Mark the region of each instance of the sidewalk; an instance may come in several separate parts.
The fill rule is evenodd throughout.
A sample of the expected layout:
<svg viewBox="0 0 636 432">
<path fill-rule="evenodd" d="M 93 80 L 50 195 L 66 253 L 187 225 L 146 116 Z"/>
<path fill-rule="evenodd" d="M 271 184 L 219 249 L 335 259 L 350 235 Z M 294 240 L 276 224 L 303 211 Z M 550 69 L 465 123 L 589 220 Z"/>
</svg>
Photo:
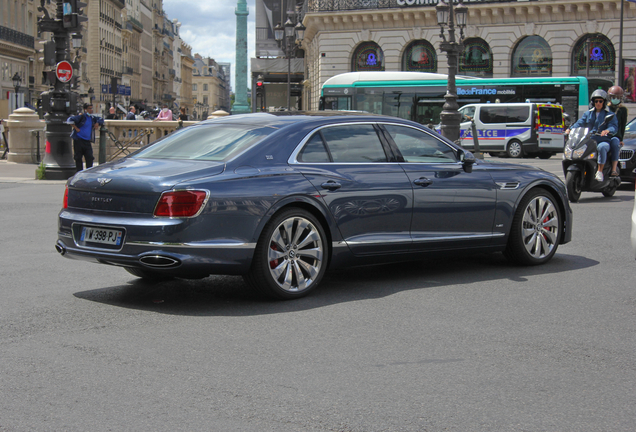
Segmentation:
<svg viewBox="0 0 636 432">
<path fill-rule="evenodd" d="M 35 172 L 38 167 L 38 164 L 26 164 L 10 162 L 6 160 L 0 160 L 0 183 L 21 183 L 44 184 L 65 184 L 67 180 L 36 180 Z"/>
</svg>

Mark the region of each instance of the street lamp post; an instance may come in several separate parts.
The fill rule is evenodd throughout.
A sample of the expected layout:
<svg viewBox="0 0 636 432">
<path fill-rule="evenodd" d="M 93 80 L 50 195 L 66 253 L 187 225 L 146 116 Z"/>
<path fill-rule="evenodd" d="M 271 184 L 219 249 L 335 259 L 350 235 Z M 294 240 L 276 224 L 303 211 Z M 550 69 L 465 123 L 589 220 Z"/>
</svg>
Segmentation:
<svg viewBox="0 0 636 432">
<path fill-rule="evenodd" d="M 294 20 L 298 19 L 299 13 L 288 12 L 289 16 L 283 27 L 280 23 L 275 27 L 275 38 L 286 57 L 288 61 L 287 82 L 287 110 L 291 110 L 291 59 L 297 48 L 301 46 L 306 28 L 299 20 L 295 25 L 291 18 L 294 15 Z"/>
<path fill-rule="evenodd" d="M 13 84 L 15 91 L 15 95 L 16 109 L 18 109 L 19 105 L 18 98 L 18 94 L 20 87 L 20 85 L 22 80 L 17 71 L 12 78 Z"/>
<path fill-rule="evenodd" d="M 437 19 L 441 30 L 440 35 L 442 42 L 439 49 L 447 53 L 448 70 L 447 89 L 443 110 L 440 115 L 441 123 L 442 135 L 454 142 L 459 140 L 460 134 L 460 125 L 461 115 L 458 111 L 456 81 L 456 77 L 459 55 L 462 49 L 463 30 L 466 26 L 467 14 L 467 7 L 463 4 L 463 0 L 459 0 L 459 4 L 455 7 L 453 5 L 453 0 L 449 0 L 447 4 L 444 0 L 440 0 L 436 7 Z M 449 39 L 447 42 L 444 32 L 444 27 L 448 24 L 448 31 Z M 460 36 L 457 42 L 455 35 L 457 26 L 460 31 Z"/>
</svg>

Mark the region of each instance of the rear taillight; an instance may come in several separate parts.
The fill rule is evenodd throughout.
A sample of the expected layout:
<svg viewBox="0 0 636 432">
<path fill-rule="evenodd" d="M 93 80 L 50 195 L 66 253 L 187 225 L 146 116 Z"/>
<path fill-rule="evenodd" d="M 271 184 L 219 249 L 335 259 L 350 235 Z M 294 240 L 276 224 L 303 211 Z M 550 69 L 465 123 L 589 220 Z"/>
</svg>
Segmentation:
<svg viewBox="0 0 636 432">
<path fill-rule="evenodd" d="M 68 186 L 66 186 L 65 189 L 63 200 L 63 207 L 64 209 L 68 208 Z"/>
<path fill-rule="evenodd" d="M 158 202 L 155 208 L 154 215 L 161 217 L 192 217 L 198 214 L 201 210 L 207 198 L 207 192 L 199 190 L 183 190 L 177 191 L 164 192 Z"/>
</svg>

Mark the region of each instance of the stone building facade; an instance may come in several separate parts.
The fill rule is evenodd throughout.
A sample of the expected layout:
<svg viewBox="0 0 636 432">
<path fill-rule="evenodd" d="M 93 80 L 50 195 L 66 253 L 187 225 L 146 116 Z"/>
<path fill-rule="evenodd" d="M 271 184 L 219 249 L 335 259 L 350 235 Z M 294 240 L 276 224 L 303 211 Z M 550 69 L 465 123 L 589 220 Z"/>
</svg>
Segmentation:
<svg viewBox="0 0 636 432">
<path fill-rule="evenodd" d="M 27 103 L 33 106 L 34 101 L 31 96 L 40 88 L 42 80 L 41 76 L 42 66 L 38 67 L 37 57 L 38 57 L 37 49 L 41 48 L 35 39 L 37 32 L 37 3 L 32 0 L 0 0 L 0 116 L 5 118 L 10 109 L 15 105 L 15 90 L 12 79 L 17 74 L 22 79 L 18 93 L 18 100 L 21 105 Z"/>
<path fill-rule="evenodd" d="M 636 3 L 618 0 L 591 1 L 569 0 L 527 0 L 523 1 L 465 0 L 469 12 L 464 37 L 464 50 L 460 56 L 459 74 L 480 77 L 496 77 L 587 76 L 593 84 L 604 87 L 625 80 L 636 64 Z M 436 0 L 307 0 L 303 8 L 303 23 L 307 28 L 303 44 L 305 52 L 305 83 L 303 97 L 303 109 L 318 109 L 321 85 L 329 78 L 341 73 L 364 70 L 448 72 L 446 55 L 439 50 L 441 39 L 435 11 Z M 619 64 L 620 50 L 621 6 L 623 22 L 622 57 L 626 63 Z"/>
<path fill-rule="evenodd" d="M 170 20 L 164 10 L 162 0 L 90 0 L 83 11 L 88 20 L 82 24 L 80 46 L 74 48 L 69 44 L 69 60 L 76 64 L 74 72 L 76 78 L 70 88 L 80 94 L 80 104 L 92 100 L 94 112 L 105 114 L 113 103 L 122 109 L 118 112 L 122 115 L 131 103 L 141 109 L 152 108 L 165 103 L 174 108 L 183 105 L 192 110 L 192 71 L 194 60 L 191 55 L 191 48 L 179 37 L 179 23 L 175 20 Z M 49 90 L 49 85 L 43 78 L 43 72 L 53 68 L 43 64 L 40 42 L 51 39 L 51 33 L 39 34 L 37 22 L 42 13 L 37 10 L 41 3 L 39 0 L 0 0 L 0 118 L 6 118 L 15 107 L 15 98 L 12 77 L 17 73 L 22 80 L 18 96 L 18 106 L 37 107 L 41 92 Z M 44 5 L 51 17 L 55 18 L 59 4 L 56 0 L 45 1 Z M 116 95 L 112 93 L 113 78 L 117 80 Z M 229 80 L 227 85 L 229 102 Z"/>
</svg>

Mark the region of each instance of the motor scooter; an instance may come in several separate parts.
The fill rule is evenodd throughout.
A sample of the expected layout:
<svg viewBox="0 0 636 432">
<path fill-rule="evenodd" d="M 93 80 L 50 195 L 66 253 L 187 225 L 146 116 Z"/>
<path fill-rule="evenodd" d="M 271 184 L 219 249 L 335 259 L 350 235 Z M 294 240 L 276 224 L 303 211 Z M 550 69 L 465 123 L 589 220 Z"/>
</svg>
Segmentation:
<svg viewBox="0 0 636 432">
<path fill-rule="evenodd" d="M 597 143 L 593 137 L 601 134 L 592 132 L 589 127 L 572 128 L 565 146 L 562 164 L 566 180 L 566 186 L 568 197 L 571 202 L 578 202 L 583 191 L 600 192 L 606 197 L 612 197 L 621 183 L 620 176 L 610 176 L 611 166 L 609 158 L 603 169 L 604 181 L 597 181 L 595 177 L 598 167 L 598 158 Z M 613 115 L 607 115 L 605 122 L 609 121 Z"/>
</svg>

